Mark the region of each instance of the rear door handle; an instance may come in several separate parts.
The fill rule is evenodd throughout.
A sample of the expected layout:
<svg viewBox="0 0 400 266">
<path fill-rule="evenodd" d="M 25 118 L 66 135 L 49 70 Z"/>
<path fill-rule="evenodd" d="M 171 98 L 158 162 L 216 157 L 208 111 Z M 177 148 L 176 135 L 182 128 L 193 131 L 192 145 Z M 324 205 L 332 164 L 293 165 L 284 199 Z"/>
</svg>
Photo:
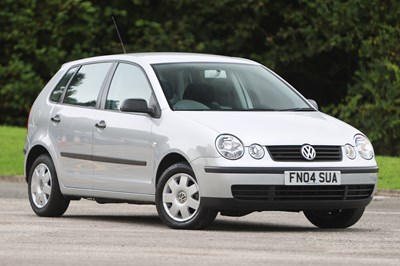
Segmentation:
<svg viewBox="0 0 400 266">
<path fill-rule="evenodd" d="M 104 120 L 101 120 L 101 121 L 95 124 L 96 128 L 102 129 L 106 128 L 106 124 Z"/>
<path fill-rule="evenodd" d="M 60 123 L 61 121 L 61 119 L 59 115 L 55 115 L 54 117 L 51 117 L 51 121 L 55 123 Z"/>
</svg>

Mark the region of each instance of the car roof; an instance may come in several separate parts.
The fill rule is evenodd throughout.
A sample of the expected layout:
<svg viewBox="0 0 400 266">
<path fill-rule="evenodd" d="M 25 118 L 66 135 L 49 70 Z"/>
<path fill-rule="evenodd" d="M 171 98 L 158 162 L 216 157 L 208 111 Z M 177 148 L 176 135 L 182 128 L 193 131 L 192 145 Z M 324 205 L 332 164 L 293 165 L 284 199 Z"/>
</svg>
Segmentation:
<svg viewBox="0 0 400 266">
<path fill-rule="evenodd" d="M 137 53 L 121 54 L 100 56 L 87 58 L 69 62 L 63 65 L 63 67 L 74 65 L 83 64 L 93 62 L 115 60 L 139 61 L 150 64 L 172 63 L 195 62 L 207 62 L 232 63 L 251 64 L 256 65 L 260 64 L 248 59 L 233 57 L 217 55 L 194 53 L 163 52 L 153 52 L 151 53 Z"/>
</svg>

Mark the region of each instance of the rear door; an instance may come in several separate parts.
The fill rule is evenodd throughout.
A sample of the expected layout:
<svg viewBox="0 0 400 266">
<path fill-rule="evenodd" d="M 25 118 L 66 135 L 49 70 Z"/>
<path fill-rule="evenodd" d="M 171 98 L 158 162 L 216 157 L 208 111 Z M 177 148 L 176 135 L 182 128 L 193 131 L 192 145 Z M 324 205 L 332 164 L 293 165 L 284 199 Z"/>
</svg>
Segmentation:
<svg viewBox="0 0 400 266">
<path fill-rule="evenodd" d="M 97 63 L 95 64 L 90 64 L 75 68 L 72 80 L 68 82 L 66 91 L 61 85 L 54 92 L 50 100 L 58 100 L 57 92 L 61 94 L 63 101 L 55 104 L 51 114 L 51 124 L 49 128 L 51 139 L 58 155 L 59 163 L 59 177 L 65 187 L 93 189 L 93 164 L 91 160 L 92 153 L 93 133 L 99 110 L 97 109 L 98 105 L 99 93 L 112 63 Z"/>
<path fill-rule="evenodd" d="M 94 130 L 93 151 L 94 177 L 94 189 L 103 191 L 124 192 L 144 194 L 154 194 L 154 187 L 152 178 L 153 174 L 153 167 L 152 150 L 150 137 L 153 120 L 149 115 L 141 113 L 125 113 L 120 111 L 120 107 L 125 99 L 133 98 L 146 100 L 149 106 L 153 96 L 150 84 L 144 71 L 137 65 L 126 63 L 119 63 L 112 78 L 108 92 L 104 98 L 104 107 L 95 121 L 99 126 Z"/>
</svg>

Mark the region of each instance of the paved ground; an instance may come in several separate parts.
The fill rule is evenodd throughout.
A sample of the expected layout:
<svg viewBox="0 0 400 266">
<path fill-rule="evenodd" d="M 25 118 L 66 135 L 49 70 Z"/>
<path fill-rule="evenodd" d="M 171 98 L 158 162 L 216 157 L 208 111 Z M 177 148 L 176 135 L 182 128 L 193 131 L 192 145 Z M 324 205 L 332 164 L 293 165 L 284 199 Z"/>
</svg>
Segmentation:
<svg viewBox="0 0 400 266">
<path fill-rule="evenodd" d="M 169 229 L 162 224 L 158 217 L 154 206 L 142 206 L 122 204 L 100 205 L 94 202 L 84 200 L 72 203 L 64 216 L 60 218 L 40 218 L 34 215 L 30 208 L 26 195 L 26 184 L 20 183 L 0 182 L 0 265 L 168 265 L 340 265 L 400 265 L 400 198 L 377 197 L 369 207 L 360 222 L 351 228 L 344 230 L 321 230 L 312 226 L 301 213 L 290 213 L 270 212 L 256 213 L 240 218 L 227 218 L 219 216 L 213 225 L 206 231 L 179 231 Z"/>
</svg>

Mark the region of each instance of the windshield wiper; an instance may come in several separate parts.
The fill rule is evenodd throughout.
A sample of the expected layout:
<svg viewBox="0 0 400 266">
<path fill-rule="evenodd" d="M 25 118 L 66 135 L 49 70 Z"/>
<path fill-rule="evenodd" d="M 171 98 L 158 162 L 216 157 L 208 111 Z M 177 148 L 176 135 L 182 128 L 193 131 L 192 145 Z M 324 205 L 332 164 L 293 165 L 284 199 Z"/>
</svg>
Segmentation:
<svg viewBox="0 0 400 266">
<path fill-rule="evenodd" d="M 296 107 L 296 108 L 280 109 L 276 111 L 316 111 L 315 109 L 308 107 L 304 108 Z"/>
<path fill-rule="evenodd" d="M 246 111 L 277 111 L 275 109 L 267 108 L 255 108 L 251 109 L 247 109 Z"/>
</svg>

